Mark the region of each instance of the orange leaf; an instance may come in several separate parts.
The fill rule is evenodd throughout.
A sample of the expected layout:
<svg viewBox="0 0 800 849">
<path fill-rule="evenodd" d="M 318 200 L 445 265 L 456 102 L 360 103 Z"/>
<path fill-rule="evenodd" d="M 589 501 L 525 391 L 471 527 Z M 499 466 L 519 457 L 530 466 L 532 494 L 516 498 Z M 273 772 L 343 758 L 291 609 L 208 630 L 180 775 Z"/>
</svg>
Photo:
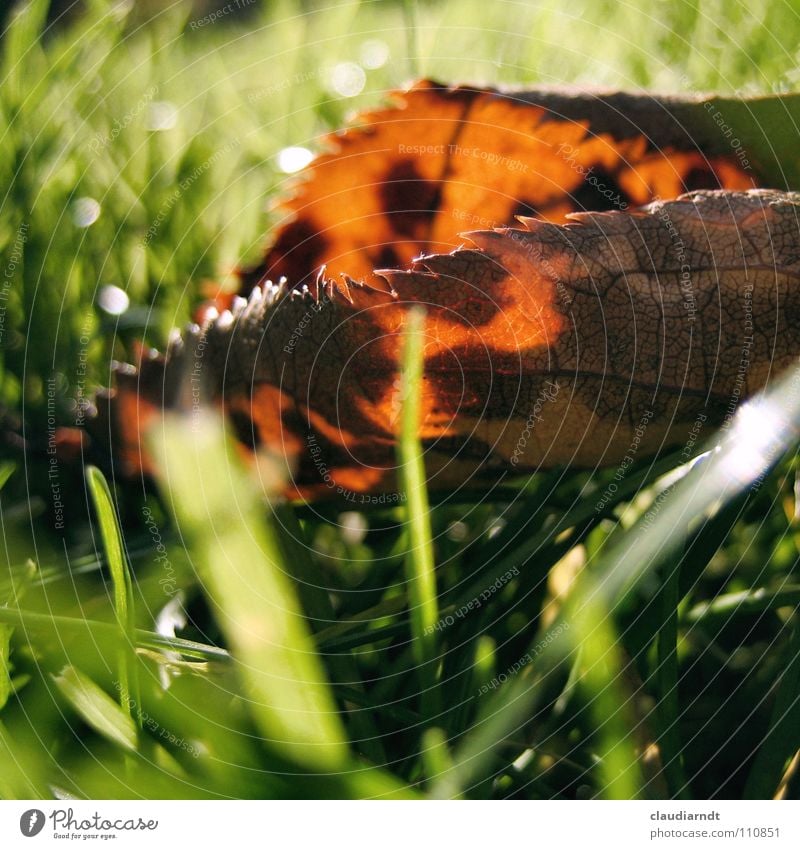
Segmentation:
<svg viewBox="0 0 800 849">
<path fill-rule="evenodd" d="M 116 392 L 118 455 L 129 472 L 147 467 L 138 446 L 141 425 L 163 405 L 188 407 L 208 399 L 224 408 L 245 451 L 262 450 L 282 459 L 289 471 L 288 495 L 309 498 L 335 494 L 347 497 L 394 490 L 395 439 L 402 400 L 397 370 L 408 308 L 422 303 L 427 311 L 421 430 L 431 487 L 449 487 L 543 467 L 625 464 L 676 445 L 690 446 L 729 419 L 742 399 L 761 388 L 790 362 L 800 346 L 797 233 L 798 195 L 753 189 L 754 178 L 733 155 L 708 142 L 699 150 L 683 126 L 682 103 L 630 95 L 504 94 L 489 90 L 449 89 L 425 81 L 401 96 L 398 105 L 366 115 L 349 130 L 328 140 L 332 149 L 309 166 L 261 267 L 243 274 L 242 298 L 221 297 L 163 362 L 144 359 L 136 381 L 125 375 Z M 654 203 L 696 186 L 717 188 Z"/>
</svg>

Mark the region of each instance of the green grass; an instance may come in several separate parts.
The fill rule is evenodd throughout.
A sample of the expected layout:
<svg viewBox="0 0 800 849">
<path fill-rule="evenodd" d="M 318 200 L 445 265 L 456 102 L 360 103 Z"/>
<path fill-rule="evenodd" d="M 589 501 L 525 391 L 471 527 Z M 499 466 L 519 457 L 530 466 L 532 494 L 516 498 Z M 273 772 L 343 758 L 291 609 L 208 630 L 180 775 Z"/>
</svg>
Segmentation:
<svg viewBox="0 0 800 849">
<path fill-rule="evenodd" d="M 484 3 L 450 0 L 435 4 L 346 2 L 305 14 L 298 2 L 271 4 L 244 25 L 190 26 L 199 13 L 177 3 L 151 20 L 99 1 L 68 25 L 45 29 L 46 3 L 27 3 L 3 37 L 0 67 L 0 256 L 3 315 L 0 360 L 1 413 L 43 441 L 44 457 L 0 465 L 3 552 L 0 573 L 0 797 L 242 797 L 689 798 L 799 796 L 800 778 L 789 766 L 797 750 L 800 517 L 795 425 L 800 416 L 790 383 L 772 395 L 770 418 L 784 421 L 734 488 L 727 471 L 755 437 L 746 420 L 721 451 L 690 469 L 676 456 L 631 468 L 608 503 L 595 507 L 614 474 L 552 471 L 459 497 L 424 492 L 413 429 L 419 364 L 409 344 L 400 459 L 407 501 L 356 511 L 330 503 L 308 508 L 265 503 L 231 453 L 216 422 L 194 428 L 172 422 L 154 446 L 162 467 L 158 494 L 59 463 L 54 474 L 46 451 L 50 420 L 68 424 L 81 415 L 71 402 L 108 383 L 111 359 L 131 360 L 138 339 L 160 347 L 204 297 L 204 282 L 229 280 L 237 264 L 257 256 L 274 217 L 267 207 L 287 185 L 275 155 L 289 144 L 318 148 L 320 135 L 417 73 L 452 81 L 525 84 L 563 82 L 672 91 L 763 92 L 795 89 L 800 18 L 790 3 Z M 388 45 L 386 64 L 366 70 L 363 92 L 347 99 L 329 91 L 330 68 L 342 61 L 365 61 L 365 41 Z M 132 305 L 120 316 L 102 307 L 103 286 L 124 289 Z"/>
</svg>

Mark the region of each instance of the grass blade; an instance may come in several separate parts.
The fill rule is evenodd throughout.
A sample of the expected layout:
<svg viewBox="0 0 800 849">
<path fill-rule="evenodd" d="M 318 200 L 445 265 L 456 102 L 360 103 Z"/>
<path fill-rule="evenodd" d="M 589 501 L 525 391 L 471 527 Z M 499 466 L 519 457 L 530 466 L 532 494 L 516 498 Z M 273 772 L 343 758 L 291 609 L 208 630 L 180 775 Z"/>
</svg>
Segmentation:
<svg viewBox="0 0 800 849">
<path fill-rule="evenodd" d="M 238 663 L 250 697 L 250 710 L 266 740 L 283 749 L 286 755 L 309 770 L 341 770 L 347 762 L 347 747 L 332 695 L 325 681 L 322 667 L 284 563 L 278 536 L 250 477 L 242 470 L 232 449 L 228 450 L 218 420 L 197 417 L 190 428 L 183 422 L 173 420 L 164 425 L 164 441 L 153 444 L 160 461 L 161 481 L 173 505 L 181 532 L 206 586 L 216 616 Z"/>
<path fill-rule="evenodd" d="M 0 489 L 2 489 L 15 470 L 15 463 L 8 461 L 0 463 Z"/>
<path fill-rule="evenodd" d="M 0 623 L 22 626 L 28 631 L 51 636 L 57 639 L 59 634 L 66 636 L 87 636 L 101 646 L 123 642 L 123 638 L 116 624 L 90 619 L 47 614 L 25 609 L 6 607 L 0 607 Z M 149 649 L 167 651 L 198 660 L 227 662 L 230 658 L 229 652 L 219 647 L 181 638 L 166 636 L 142 629 L 136 629 L 134 633 L 136 646 Z"/>
<path fill-rule="evenodd" d="M 687 611 L 683 621 L 688 624 L 701 623 L 711 623 L 737 615 L 751 615 L 787 607 L 797 608 L 800 604 L 800 586 L 788 584 L 771 591 L 765 588 L 754 590 L 747 590 L 721 595 L 711 601 L 699 603 Z"/>
<path fill-rule="evenodd" d="M 421 389 L 424 359 L 424 313 L 420 308 L 410 311 L 406 333 L 401 380 L 402 412 L 398 453 L 401 487 L 406 496 L 406 507 L 409 530 L 410 549 L 406 557 L 406 575 L 413 642 L 412 648 L 419 675 L 424 716 L 430 718 L 436 715 L 434 690 L 435 682 L 436 642 L 435 629 L 438 619 L 435 568 L 423 454 L 418 435 L 421 410 Z"/>
<path fill-rule="evenodd" d="M 744 797 L 748 799 L 770 799 L 776 794 L 787 764 L 800 748 L 800 624 L 796 620 L 788 651 L 788 663 L 781 677 L 770 726 L 749 774 L 745 789 Z"/>
<path fill-rule="evenodd" d="M 534 661 L 495 692 L 473 727 L 465 736 L 454 757 L 454 780 L 459 787 L 466 787 L 481 776 L 501 743 L 533 716 L 567 677 L 571 647 L 585 646 L 580 631 L 588 622 L 581 615 L 581 600 L 591 600 L 592 606 L 610 616 L 623 604 L 628 593 L 656 570 L 663 560 L 685 543 L 684 536 L 675 532 L 676 527 L 688 528 L 687 517 L 702 516 L 721 500 L 725 502 L 760 480 L 798 439 L 800 415 L 800 368 L 795 368 L 774 389 L 739 412 L 726 440 L 708 462 L 698 464 L 674 487 L 659 494 L 644 519 L 613 543 L 591 572 L 583 574 L 576 584 L 564 609 L 563 618 L 550 628 L 549 634 L 581 624 L 569 640 L 557 639 L 548 642 L 546 633 L 531 652 Z"/>
<path fill-rule="evenodd" d="M 103 543 L 107 558 L 113 586 L 114 608 L 118 625 L 125 638 L 118 652 L 118 675 L 120 687 L 120 702 L 124 710 L 132 717 L 134 705 L 141 728 L 141 710 L 137 670 L 133 655 L 136 638 L 132 579 L 123 548 L 123 543 L 118 520 L 111 493 L 106 480 L 101 471 L 95 467 L 89 467 L 85 474 L 98 518 Z"/>
<path fill-rule="evenodd" d="M 315 568 L 304 540 L 303 531 L 295 515 L 293 508 L 287 505 L 275 510 L 274 515 L 285 531 L 281 536 L 285 561 L 296 586 L 299 599 L 308 617 L 318 624 L 333 623 L 336 617 L 334 607 L 329 594 L 324 587 L 318 585 L 319 575 L 315 573 Z M 351 740 L 360 744 L 361 750 L 373 763 L 382 762 L 385 756 L 380 741 L 380 735 L 370 713 L 365 712 L 350 713 L 351 731 Z M 355 691 L 361 689 L 358 679 L 360 674 L 357 663 L 351 654 L 332 654 L 327 660 L 333 684 L 337 681 L 353 682 Z M 319 631 L 315 637 L 317 647 L 321 646 Z"/>
<path fill-rule="evenodd" d="M 578 683 L 590 703 L 591 716 L 598 735 L 599 780 L 596 794 L 599 798 L 622 800 L 640 798 L 642 782 L 631 730 L 636 726 L 629 714 L 630 698 L 623 683 L 623 660 L 609 611 L 591 593 L 581 593 L 571 601 L 576 612 L 570 617 L 574 625 L 570 630 L 576 650 L 580 651 L 582 668 Z"/>
<path fill-rule="evenodd" d="M 656 707 L 660 732 L 658 741 L 665 779 L 672 798 L 689 799 L 688 785 L 683 771 L 679 727 L 680 709 L 678 695 L 679 667 L 678 656 L 678 618 L 680 566 L 676 564 L 668 569 L 660 593 L 661 625 L 656 637 L 658 701 Z"/>
<path fill-rule="evenodd" d="M 422 759 L 426 777 L 437 789 L 437 793 L 443 798 L 459 798 L 457 787 L 448 787 L 448 776 L 452 770 L 453 766 L 448 747 L 448 741 L 444 731 L 437 727 L 431 727 L 423 734 Z"/>
<path fill-rule="evenodd" d="M 0 624 L 0 711 L 4 707 L 13 691 L 13 687 L 11 675 L 12 670 L 10 657 L 11 651 L 11 639 L 13 632 L 13 627 L 6 624 Z"/>
<path fill-rule="evenodd" d="M 68 666 L 58 675 L 53 677 L 54 682 L 62 694 L 85 722 L 101 735 L 130 753 L 137 750 L 137 730 L 129 712 L 129 705 L 120 706 L 100 687 L 74 667 Z"/>
</svg>

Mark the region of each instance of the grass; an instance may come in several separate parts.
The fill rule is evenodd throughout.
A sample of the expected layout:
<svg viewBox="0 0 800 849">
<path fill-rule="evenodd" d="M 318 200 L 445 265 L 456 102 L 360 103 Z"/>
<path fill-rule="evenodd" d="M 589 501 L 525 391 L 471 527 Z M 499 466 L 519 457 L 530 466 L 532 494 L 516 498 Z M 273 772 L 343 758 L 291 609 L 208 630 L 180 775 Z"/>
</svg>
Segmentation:
<svg viewBox="0 0 800 849">
<path fill-rule="evenodd" d="M 0 797 L 275 798 L 298 797 L 627 798 L 798 797 L 798 629 L 800 526 L 796 423 L 800 421 L 790 376 L 759 413 L 735 426 L 718 452 L 692 465 L 675 456 L 631 468 L 609 501 L 596 506 L 615 474 L 555 471 L 504 481 L 488 493 L 426 494 L 413 432 L 418 361 L 408 346 L 401 454 L 406 502 L 356 511 L 336 505 L 265 505 L 212 421 L 196 429 L 172 422 L 157 438 L 162 471 L 158 492 L 50 462 L 46 451 L 53 421 L 71 423 L 82 414 L 72 403 L 108 383 L 110 361 L 132 359 L 138 339 L 163 347 L 170 329 L 187 322 L 210 280 L 226 282 L 239 262 L 256 257 L 273 219 L 266 205 L 287 186 L 275 156 L 288 145 L 317 147 L 320 134 L 417 72 L 453 81 L 526 84 L 561 82 L 677 91 L 768 92 L 795 88 L 800 19 L 789 3 L 483 3 L 455 0 L 435 4 L 344 2 L 306 13 L 297 2 L 273 4 L 244 23 L 193 27 L 199 13 L 179 2 L 146 20 L 141 9 L 96 1 L 68 24 L 46 25 L 47 3 L 26 3 L 3 36 L 0 66 L 0 288 L 0 402 L 4 416 L 42 440 L 42 458 L 10 456 L 0 467 L 3 562 L 0 571 Z M 386 63 L 366 68 L 363 92 L 345 98 L 330 90 L 331 69 L 343 61 L 374 65 L 387 48 Z M 131 305 L 118 314 L 119 289 Z"/>
<path fill-rule="evenodd" d="M 398 464 L 400 471 L 400 486 L 407 502 L 408 549 L 405 559 L 405 581 L 407 589 L 413 658 L 419 675 L 420 699 L 423 722 L 435 721 L 438 714 L 436 685 L 438 658 L 435 634 L 439 621 L 436 593 L 436 578 L 424 463 L 424 453 L 418 434 L 421 419 L 418 387 L 423 376 L 424 356 L 424 310 L 419 309 L 411 312 L 407 333 L 400 393 L 403 402 L 398 447 Z"/>
</svg>

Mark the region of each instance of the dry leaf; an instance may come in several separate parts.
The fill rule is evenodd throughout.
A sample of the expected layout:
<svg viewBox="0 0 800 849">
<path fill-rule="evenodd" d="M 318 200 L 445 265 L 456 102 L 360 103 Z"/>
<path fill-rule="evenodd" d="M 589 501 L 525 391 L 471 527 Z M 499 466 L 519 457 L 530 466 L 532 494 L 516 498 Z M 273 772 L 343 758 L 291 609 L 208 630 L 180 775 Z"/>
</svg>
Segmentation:
<svg viewBox="0 0 800 849">
<path fill-rule="evenodd" d="M 222 296 L 164 360 L 145 360 L 139 372 L 122 373 L 110 412 L 120 435 L 116 457 L 128 473 L 149 468 L 139 445 L 140 428 L 165 405 L 192 408 L 202 398 L 223 406 L 242 445 L 286 458 L 291 475 L 286 494 L 307 498 L 393 491 L 397 420 L 402 403 L 397 369 L 408 307 L 423 303 L 427 311 L 421 430 L 431 487 L 449 487 L 543 467 L 627 464 L 673 445 L 692 445 L 730 418 L 738 404 L 789 364 L 798 350 L 798 194 L 747 189 L 754 181 L 733 153 L 710 156 L 692 147 L 677 109 L 667 113 L 663 102 L 618 96 L 593 103 L 590 97 L 514 95 L 443 88 L 424 82 L 405 95 L 404 106 L 369 114 L 311 166 L 261 267 L 243 275 L 243 297 Z M 636 207 L 644 201 L 676 195 L 695 184 L 723 187 Z M 659 130 L 660 148 L 648 137 Z"/>
</svg>

